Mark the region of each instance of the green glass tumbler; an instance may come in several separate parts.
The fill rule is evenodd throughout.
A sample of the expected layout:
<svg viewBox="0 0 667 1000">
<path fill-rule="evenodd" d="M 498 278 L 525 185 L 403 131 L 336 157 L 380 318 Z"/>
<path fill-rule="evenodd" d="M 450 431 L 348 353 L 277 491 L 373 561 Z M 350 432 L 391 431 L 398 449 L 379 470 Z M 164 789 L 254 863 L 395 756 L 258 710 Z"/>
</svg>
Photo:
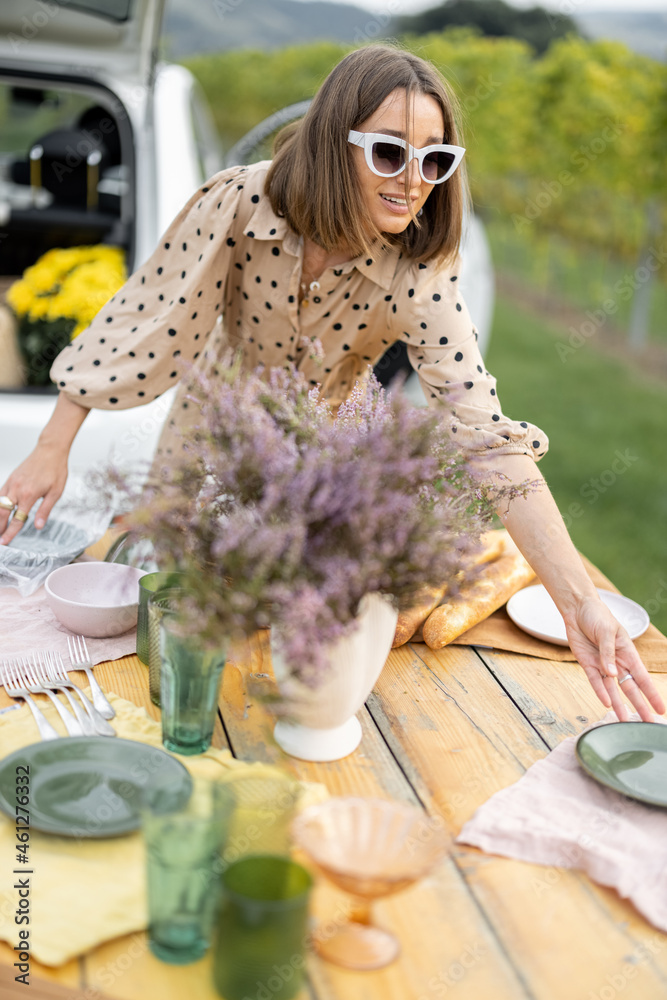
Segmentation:
<svg viewBox="0 0 667 1000">
<path fill-rule="evenodd" d="M 244 1000 L 248 997 L 266 996 L 274 1000 L 289 1000 L 297 994 L 302 985 L 305 966 L 305 947 L 308 934 L 308 905 L 312 879 L 306 869 L 288 858 L 274 855 L 252 855 L 234 863 L 221 876 L 221 896 L 214 947 L 214 984 L 219 994 L 227 1000 Z"/>
<path fill-rule="evenodd" d="M 149 921 L 149 948 L 159 959 L 172 964 L 186 964 L 200 959 L 209 947 L 215 920 L 219 878 L 224 865 L 221 861 L 220 850 L 226 837 L 229 796 L 214 782 L 196 779 L 188 802 L 183 806 L 169 789 L 161 789 L 147 795 L 141 811 L 142 831 L 146 848 Z"/>
<path fill-rule="evenodd" d="M 290 828 L 301 789 L 300 784 L 289 775 L 283 774 L 272 767 L 254 764 L 252 768 L 244 768 L 240 775 L 234 773 L 234 769 L 219 779 L 229 794 L 231 812 L 223 859 L 230 864 L 249 854 L 262 855 L 268 854 L 286 856 L 290 850 Z"/>
<path fill-rule="evenodd" d="M 147 667 L 150 662 L 150 652 L 148 606 L 150 597 L 166 587 L 178 585 L 179 575 L 167 572 L 152 572 L 145 575 L 139 580 L 139 593 L 136 650 L 137 656 Z"/>
<path fill-rule="evenodd" d="M 160 691 L 163 745 L 169 750 L 180 754 L 189 755 L 202 753 L 210 746 L 216 719 L 222 673 L 226 658 L 226 647 L 203 647 L 194 629 L 186 628 L 173 609 L 163 610 L 159 623 L 161 667 L 160 678 Z M 157 604 L 155 597 L 150 606 Z"/>
<path fill-rule="evenodd" d="M 161 707 L 161 679 L 162 663 L 160 630 L 161 622 L 165 614 L 176 610 L 179 602 L 187 592 L 181 587 L 163 587 L 150 596 L 148 600 L 148 655 L 149 689 L 150 698 L 156 706 Z"/>
</svg>

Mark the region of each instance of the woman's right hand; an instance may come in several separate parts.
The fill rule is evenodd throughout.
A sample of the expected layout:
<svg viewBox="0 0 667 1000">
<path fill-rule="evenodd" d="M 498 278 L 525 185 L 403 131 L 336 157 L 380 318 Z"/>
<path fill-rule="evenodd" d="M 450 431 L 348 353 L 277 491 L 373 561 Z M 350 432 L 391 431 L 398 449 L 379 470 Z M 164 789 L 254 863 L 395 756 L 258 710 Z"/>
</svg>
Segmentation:
<svg viewBox="0 0 667 1000">
<path fill-rule="evenodd" d="M 63 492 L 67 478 L 67 465 L 68 453 L 40 443 L 21 465 L 11 474 L 0 489 L 0 496 L 7 497 L 15 503 L 14 515 L 10 518 L 11 511 L 0 508 L 0 545 L 9 544 L 22 528 L 24 520 L 15 515 L 28 515 L 36 502 L 42 500 L 36 514 L 35 522 L 36 528 L 42 528 L 46 522 L 54 505 Z"/>
<path fill-rule="evenodd" d="M 67 479 L 69 451 L 76 435 L 90 411 L 60 393 L 51 417 L 39 437 L 38 444 L 30 455 L 9 477 L 0 489 L 0 497 L 8 498 L 15 504 L 14 513 L 10 520 L 11 511 L 0 508 L 0 545 L 8 545 L 21 529 L 34 504 L 41 499 L 34 523 L 38 529 L 43 528 L 56 502 L 63 492 Z"/>
</svg>

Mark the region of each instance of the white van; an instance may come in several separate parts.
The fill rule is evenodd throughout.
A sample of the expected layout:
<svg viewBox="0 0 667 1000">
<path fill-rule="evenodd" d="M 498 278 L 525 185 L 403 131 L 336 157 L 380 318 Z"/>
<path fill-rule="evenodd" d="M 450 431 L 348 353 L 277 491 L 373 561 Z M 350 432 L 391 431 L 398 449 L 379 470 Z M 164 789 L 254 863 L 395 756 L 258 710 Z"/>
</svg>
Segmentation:
<svg viewBox="0 0 667 1000">
<path fill-rule="evenodd" d="M 269 130 L 290 117 L 280 112 L 234 148 L 224 161 L 209 111 L 194 77 L 182 66 L 159 63 L 157 51 L 165 0 L 0 0 L 0 302 L 8 286 L 47 249 L 105 242 L 124 247 L 130 272 L 148 258 L 163 231 L 197 187 L 209 176 L 248 152 Z M 170 401 L 167 395 L 141 408 L 116 412 L 92 411 L 78 436 L 71 453 L 70 474 L 75 479 L 94 463 L 108 460 L 112 446 L 116 460 L 150 457 Z M 32 449 L 55 404 L 55 388 L 0 392 L 0 484 Z M 481 224 L 472 221 L 461 282 L 484 345 L 490 328 L 493 293 L 490 260 Z M 420 393 L 417 379 L 409 381 L 417 400 Z"/>
</svg>

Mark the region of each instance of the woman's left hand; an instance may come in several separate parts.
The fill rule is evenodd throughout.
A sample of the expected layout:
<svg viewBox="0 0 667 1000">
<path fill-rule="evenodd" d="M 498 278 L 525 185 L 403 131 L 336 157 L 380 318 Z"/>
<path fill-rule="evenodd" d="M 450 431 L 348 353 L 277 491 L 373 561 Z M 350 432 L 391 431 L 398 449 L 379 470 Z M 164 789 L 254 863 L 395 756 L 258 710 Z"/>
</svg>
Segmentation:
<svg viewBox="0 0 667 1000">
<path fill-rule="evenodd" d="M 585 597 L 573 613 L 566 618 L 566 629 L 570 648 L 583 668 L 595 693 L 606 708 L 612 708 L 620 721 L 629 721 L 629 710 L 621 694 L 628 698 L 643 721 L 653 721 L 654 712 L 662 715 L 665 711 L 665 705 L 626 631 L 617 621 L 603 602 L 598 597 Z"/>
</svg>

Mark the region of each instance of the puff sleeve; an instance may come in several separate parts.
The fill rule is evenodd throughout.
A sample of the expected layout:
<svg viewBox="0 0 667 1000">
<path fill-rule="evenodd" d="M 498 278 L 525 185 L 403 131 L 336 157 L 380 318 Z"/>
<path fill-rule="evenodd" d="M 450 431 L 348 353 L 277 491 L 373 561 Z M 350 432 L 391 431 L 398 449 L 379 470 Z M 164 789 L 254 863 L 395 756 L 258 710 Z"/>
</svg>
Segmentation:
<svg viewBox="0 0 667 1000">
<path fill-rule="evenodd" d="M 496 381 L 485 368 L 477 343 L 477 332 L 458 288 L 458 265 L 448 268 L 428 264 L 411 263 L 396 276 L 397 284 L 389 319 L 393 334 L 406 343 L 409 360 L 418 375 L 428 403 L 432 406 L 447 406 L 447 419 L 451 421 L 451 430 L 464 449 L 469 453 L 526 454 L 538 461 L 548 450 L 548 440 L 543 431 L 528 422 L 511 420 L 503 414 L 497 393 Z"/>
<path fill-rule="evenodd" d="M 248 168 L 234 167 L 216 174 L 192 196 L 161 238 L 155 251 L 98 313 L 90 325 L 61 352 L 52 366 L 51 377 L 61 391 L 81 406 L 105 409 L 129 408 L 151 401 L 179 381 L 181 361 L 195 362 L 223 310 L 226 278 L 235 241 L 231 235 Z"/>
</svg>

